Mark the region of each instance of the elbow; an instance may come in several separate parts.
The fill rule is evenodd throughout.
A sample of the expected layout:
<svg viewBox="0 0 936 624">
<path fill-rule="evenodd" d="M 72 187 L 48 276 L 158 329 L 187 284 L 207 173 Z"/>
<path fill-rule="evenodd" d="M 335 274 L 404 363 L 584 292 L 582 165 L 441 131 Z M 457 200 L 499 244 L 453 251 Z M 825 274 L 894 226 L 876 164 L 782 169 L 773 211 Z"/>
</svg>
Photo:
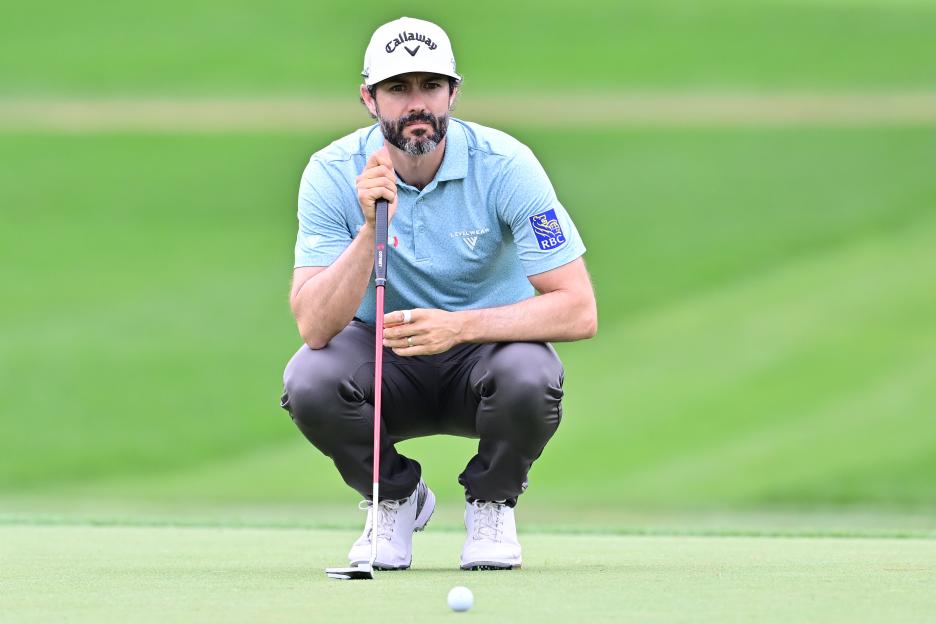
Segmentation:
<svg viewBox="0 0 936 624">
<path fill-rule="evenodd" d="M 593 310 L 590 314 L 585 315 L 581 322 L 580 339 L 588 339 L 592 338 L 597 334 L 598 324 L 597 313 Z"/>
<path fill-rule="evenodd" d="M 563 341 L 578 341 L 592 338 L 597 334 L 598 320 L 596 300 L 591 293 L 586 294 L 582 293 L 568 302 L 568 307 L 565 311 L 567 316 L 561 333 L 562 337 L 557 339 Z"/>
<path fill-rule="evenodd" d="M 304 342 L 310 349 L 314 350 L 318 350 L 323 348 L 328 345 L 328 341 L 315 338 L 304 338 Z"/>
<path fill-rule="evenodd" d="M 596 300 L 592 296 L 582 307 L 582 313 L 579 320 L 579 334 L 577 339 L 588 339 L 592 338 L 597 334 L 598 326 L 598 318 Z"/>
<path fill-rule="evenodd" d="M 315 331 L 315 328 L 299 323 L 298 325 L 300 336 L 302 337 L 303 341 L 310 349 L 317 350 L 324 348 L 329 342 L 331 337 L 324 335 L 319 331 Z"/>
<path fill-rule="evenodd" d="M 303 286 L 311 282 L 314 277 L 307 280 L 297 289 L 293 292 L 290 298 L 290 307 L 294 317 L 298 331 L 305 345 L 314 350 L 318 350 L 326 347 L 332 338 L 337 334 L 337 330 L 330 332 L 327 317 L 310 313 L 309 311 L 321 306 L 313 302 L 308 301 L 309 297 L 305 297 L 306 301 L 301 303 L 299 296 Z"/>
</svg>

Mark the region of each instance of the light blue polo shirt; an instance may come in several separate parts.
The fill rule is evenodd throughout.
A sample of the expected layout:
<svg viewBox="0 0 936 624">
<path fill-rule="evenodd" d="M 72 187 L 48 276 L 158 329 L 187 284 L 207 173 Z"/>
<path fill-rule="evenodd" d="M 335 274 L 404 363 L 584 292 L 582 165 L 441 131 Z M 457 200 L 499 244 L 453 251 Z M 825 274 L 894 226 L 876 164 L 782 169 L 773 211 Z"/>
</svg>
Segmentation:
<svg viewBox="0 0 936 624">
<path fill-rule="evenodd" d="M 476 124 L 450 118 L 443 161 L 433 180 L 421 191 L 397 178 L 398 206 L 389 228 L 388 280 L 385 295 L 385 312 L 417 308 L 435 308 L 450 311 L 496 307 L 518 302 L 535 295 L 528 277 L 567 264 L 586 252 L 579 233 L 557 196 L 545 172 L 529 148 L 507 134 Z M 295 250 L 295 266 L 328 266 L 342 254 L 364 222 L 355 187 L 355 179 L 363 169 L 369 156 L 383 145 L 384 139 L 378 124 L 349 134 L 313 155 L 301 178 L 298 206 L 299 228 Z M 373 278 L 355 316 L 372 325 L 375 321 L 376 293 Z"/>
</svg>

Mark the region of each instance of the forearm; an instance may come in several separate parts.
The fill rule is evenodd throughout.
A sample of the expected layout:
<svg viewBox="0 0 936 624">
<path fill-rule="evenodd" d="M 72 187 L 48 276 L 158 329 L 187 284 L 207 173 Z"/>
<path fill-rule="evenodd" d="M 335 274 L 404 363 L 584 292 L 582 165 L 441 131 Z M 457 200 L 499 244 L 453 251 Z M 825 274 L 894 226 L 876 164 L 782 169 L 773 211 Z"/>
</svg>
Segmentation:
<svg viewBox="0 0 936 624">
<path fill-rule="evenodd" d="M 373 270 L 375 233 L 372 226 L 366 225 L 361 228 L 353 241 L 335 262 L 303 284 L 293 298 L 292 307 L 301 336 L 310 347 L 316 349 L 323 347 L 352 320 L 364 296 Z"/>
<path fill-rule="evenodd" d="M 557 290 L 505 306 L 457 312 L 461 321 L 461 342 L 477 343 L 522 341 L 553 342 L 574 341 L 593 337 L 597 330 L 597 311 L 593 297 L 571 291 Z"/>
</svg>

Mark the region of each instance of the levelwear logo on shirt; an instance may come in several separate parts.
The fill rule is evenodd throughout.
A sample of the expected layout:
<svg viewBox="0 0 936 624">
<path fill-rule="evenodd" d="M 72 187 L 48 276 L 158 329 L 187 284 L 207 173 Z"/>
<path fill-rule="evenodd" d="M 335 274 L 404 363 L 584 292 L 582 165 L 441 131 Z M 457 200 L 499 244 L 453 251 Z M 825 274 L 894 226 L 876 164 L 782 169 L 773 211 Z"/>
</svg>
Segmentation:
<svg viewBox="0 0 936 624">
<path fill-rule="evenodd" d="M 530 217 L 529 220 L 539 246 L 543 250 L 551 250 L 565 243 L 566 239 L 556 216 L 554 208 L 547 211 Z"/>
<path fill-rule="evenodd" d="M 450 232 L 450 238 L 459 238 L 473 251 L 474 251 L 480 236 L 490 232 L 490 228 L 482 228 L 473 230 Z"/>
</svg>

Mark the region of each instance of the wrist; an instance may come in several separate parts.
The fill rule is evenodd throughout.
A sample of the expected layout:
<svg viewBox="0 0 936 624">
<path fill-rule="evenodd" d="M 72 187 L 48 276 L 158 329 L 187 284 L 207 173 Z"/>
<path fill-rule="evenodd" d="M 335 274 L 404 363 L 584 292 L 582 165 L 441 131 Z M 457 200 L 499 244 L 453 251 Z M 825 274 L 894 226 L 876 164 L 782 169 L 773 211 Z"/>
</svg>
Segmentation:
<svg viewBox="0 0 936 624">
<path fill-rule="evenodd" d="M 477 342 L 477 337 L 476 326 L 477 328 L 476 318 L 478 315 L 478 311 L 472 310 L 455 312 L 457 332 L 457 339 L 459 343 L 470 343 Z"/>
</svg>

